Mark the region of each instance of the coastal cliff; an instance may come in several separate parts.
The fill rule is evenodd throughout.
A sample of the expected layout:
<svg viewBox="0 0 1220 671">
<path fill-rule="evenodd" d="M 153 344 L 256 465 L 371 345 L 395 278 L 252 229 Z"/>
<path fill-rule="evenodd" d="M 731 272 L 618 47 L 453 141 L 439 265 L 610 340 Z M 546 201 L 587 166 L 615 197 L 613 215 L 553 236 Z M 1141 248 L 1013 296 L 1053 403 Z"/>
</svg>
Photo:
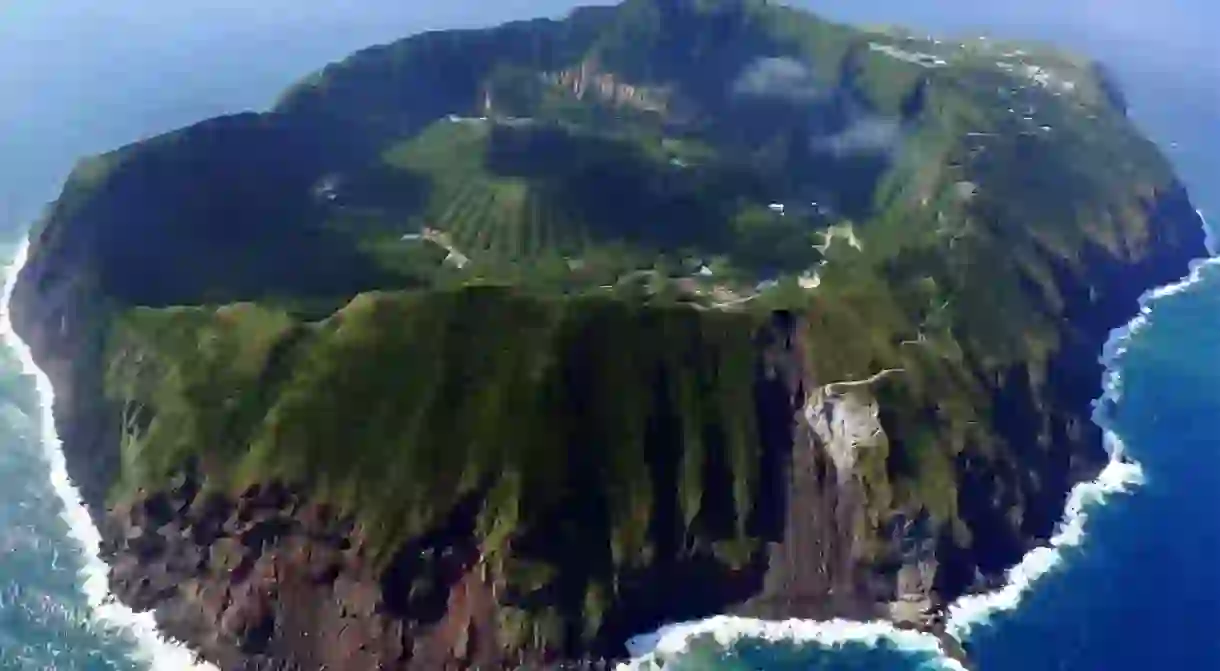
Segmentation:
<svg viewBox="0 0 1220 671">
<path fill-rule="evenodd" d="M 56 388 L 55 416 L 71 475 L 101 531 L 114 594 L 224 669 L 604 667 L 624 654 L 623 641 L 667 622 L 727 613 L 763 618 L 879 618 L 936 631 L 939 610 L 956 597 L 994 585 L 1023 554 L 1049 537 L 1072 485 L 1096 475 L 1108 459 L 1090 413 L 1102 377 L 1098 355 L 1109 332 L 1131 317 L 1144 290 L 1178 279 L 1204 250 L 1202 223 L 1162 156 L 1127 121 L 1116 84 L 1096 67 L 1058 53 L 947 45 L 852 29 L 762 1 L 631 0 L 618 7 L 579 9 L 562 21 L 527 21 L 481 31 L 437 31 L 359 53 L 294 86 L 271 112 L 223 117 L 82 162 L 36 229 L 11 302 L 14 326 Z"/>
</svg>

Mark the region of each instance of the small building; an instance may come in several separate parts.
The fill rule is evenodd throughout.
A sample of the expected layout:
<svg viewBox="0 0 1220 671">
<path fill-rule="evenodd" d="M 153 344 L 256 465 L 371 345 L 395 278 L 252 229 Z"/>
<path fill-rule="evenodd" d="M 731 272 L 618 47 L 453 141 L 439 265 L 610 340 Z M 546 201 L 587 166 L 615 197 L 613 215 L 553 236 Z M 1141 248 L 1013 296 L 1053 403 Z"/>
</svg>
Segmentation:
<svg viewBox="0 0 1220 671">
<path fill-rule="evenodd" d="M 698 269 L 697 274 L 703 277 L 710 277 L 714 275 L 713 271 L 705 264 Z"/>
<path fill-rule="evenodd" d="M 783 215 L 785 211 L 785 206 L 780 203 L 772 203 L 767 206 L 771 211 Z"/>
</svg>

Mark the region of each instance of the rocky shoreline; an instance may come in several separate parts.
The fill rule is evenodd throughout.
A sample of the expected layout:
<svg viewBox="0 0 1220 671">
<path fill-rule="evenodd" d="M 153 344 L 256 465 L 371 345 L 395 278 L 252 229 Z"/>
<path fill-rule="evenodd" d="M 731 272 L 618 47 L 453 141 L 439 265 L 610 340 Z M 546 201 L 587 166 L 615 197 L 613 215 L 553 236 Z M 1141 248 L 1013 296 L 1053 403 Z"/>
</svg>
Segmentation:
<svg viewBox="0 0 1220 671">
<path fill-rule="evenodd" d="M 496 585 L 484 579 L 476 549 L 463 539 L 460 509 L 451 530 L 408 550 L 401 559 L 412 567 L 400 575 L 429 575 L 421 592 L 403 601 L 387 592 L 394 575 L 376 575 L 367 565 L 359 529 L 286 486 L 274 483 L 251 489 L 236 501 L 203 491 L 186 475 L 172 491 L 148 493 L 144 498 L 107 509 L 102 496 L 117 465 L 103 458 L 118 448 L 107 443 L 107 418 L 96 414 L 104 405 L 87 402 L 78 378 L 81 344 L 68 319 L 80 306 L 72 292 L 39 293 L 47 278 L 68 270 L 48 267 L 36 253 L 22 271 L 12 307 L 15 327 L 57 389 L 55 413 L 71 472 L 104 534 L 104 558 L 113 566 L 112 587 L 118 599 L 138 610 L 155 609 L 164 632 L 186 642 L 223 669 L 408 668 L 414 669 L 565 668 L 605 668 L 614 654 L 574 658 L 558 650 L 518 650 L 506 656 L 496 640 Z M 805 403 L 793 403 L 790 419 L 795 429 L 791 464 L 785 467 L 791 511 L 762 576 L 758 595 L 735 607 L 725 602 L 728 612 L 762 618 L 847 616 L 866 620 L 885 615 L 883 604 L 906 600 L 934 612 L 958 595 L 995 585 L 1000 573 L 978 574 L 954 592 L 944 590 L 955 559 L 928 547 L 899 570 L 898 584 L 877 584 L 877 576 L 860 575 L 851 561 L 853 483 L 837 469 L 835 439 L 856 440 L 806 414 Z M 1141 292 L 1180 277 L 1190 259 L 1203 253 L 1202 231 L 1183 191 L 1152 208 L 1153 230 L 1168 230 L 1184 237 L 1136 267 L 1096 267 L 1108 292 L 1079 288 L 1080 295 L 1102 296 L 1101 310 L 1082 311 L 1079 323 L 1096 347 L 1133 312 Z M 1060 511 L 1070 485 L 1096 475 L 1104 464 L 1098 432 L 1095 456 L 1064 464 L 1063 485 L 1047 496 L 1044 506 Z M 1095 395 L 1097 375 L 1064 390 L 1083 415 Z M 796 375 L 782 382 L 790 394 L 811 382 Z M 1054 524 L 1044 524 L 1027 542 L 1030 547 L 1048 537 Z M 909 625 L 943 635 L 936 618 Z M 987 558 L 997 566 L 1012 565 L 1020 555 Z M 1093 348 L 1087 364 L 1075 368 L 1100 373 Z M 640 622 L 633 634 L 648 630 L 661 622 Z M 817 553 L 827 559 L 822 564 L 806 560 Z M 841 524 L 826 524 L 840 515 Z"/>
<path fill-rule="evenodd" d="M 16 328 L 57 387 L 56 414 L 73 478 L 80 483 L 104 536 L 104 557 L 112 565 L 111 585 L 118 599 L 138 610 L 154 609 L 164 632 L 189 644 L 223 669 L 377 669 L 400 659 L 404 669 L 512 669 L 521 665 L 565 667 L 579 660 L 588 670 L 607 666 L 611 660 L 565 659 L 560 650 L 521 650 L 507 658 L 495 642 L 495 584 L 482 580 L 476 551 L 457 533 L 432 539 L 411 561 L 425 561 L 434 584 L 411 608 L 432 610 L 431 620 L 399 619 L 386 592 L 387 579 L 368 570 L 358 529 L 280 483 L 253 488 L 236 501 L 204 492 L 187 476 L 173 489 L 107 510 L 98 494 L 106 489 L 105 474 L 113 468 L 93 469 L 104 435 L 83 436 L 90 427 L 105 426 L 105 417 L 81 417 L 79 391 L 70 375 L 74 352 L 71 330 L 51 327 L 72 313 L 72 302 L 37 293 L 39 278 L 49 272 L 36 254 L 22 273 L 12 307 Z M 841 479 L 834 463 L 833 435 L 823 423 L 802 421 L 793 442 L 806 448 L 794 450 L 788 488 L 793 507 L 783 532 L 784 541 L 773 548 L 760 595 L 729 611 L 773 620 L 783 617 L 882 616 L 884 599 L 871 600 L 860 595 L 890 590 L 936 610 L 956 594 L 933 600 L 933 584 L 920 580 L 920 570 L 893 587 L 866 586 L 870 576 L 859 576 L 849 562 L 850 486 L 826 486 Z M 1196 244 L 1172 245 L 1169 253 L 1152 257 L 1133 279 L 1130 268 L 1112 270 L 1106 310 L 1088 320 L 1094 344 L 1130 315 L 1142 290 L 1180 278 L 1188 260 L 1202 250 L 1202 230 Z M 1158 222 L 1190 236 L 1194 214 L 1183 194 L 1156 209 Z M 1073 460 L 1069 485 L 1096 475 L 1105 461 L 1090 458 L 1085 466 Z M 839 531 L 822 515 L 808 515 L 809 507 L 826 509 L 828 516 L 848 515 Z M 830 549 L 839 555 L 826 564 L 808 561 L 810 554 Z M 934 619 L 906 625 L 941 634 L 942 628 Z M 1048 497 L 1047 505 L 1061 511 L 1066 487 Z M 996 584 L 995 574 L 962 589 L 959 594 Z M 1076 402 L 1085 405 L 1097 394 L 1084 387 Z M 1053 527 L 1047 524 L 1031 545 L 1046 539 Z M 660 622 L 640 622 L 636 633 L 649 630 Z M 842 594 L 837 606 L 825 598 L 828 593 Z M 803 382 L 790 378 L 783 386 L 791 390 Z M 1019 555 L 1001 559 L 1011 565 Z"/>
<path fill-rule="evenodd" d="M 850 245 L 820 248 L 818 285 L 776 302 L 802 312 L 703 310 L 592 293 L 532 295 L 514 282 L 542 256 L 512 257 L 498 294 L 469 290 L 487 277 L 396 274 L 378 251 L 409 215 L 471 207 L 471 220 L 524 250 L 523 215 L 575 184 L 582 214 L 528 227 L 600 243 L 581 255 L 666 245 L 748 257 L 748 241 L 731 237 L 748 218 L 723 186 L 686 192 L 687 169 L 620 140 L 614 123 L 570 136 L 519 136 L 505 123 L 497 173 L 478 161 L 497 144 L 467 143 L 442 116 L 481 101 L 493 121 L 492 87 L 543 86 L 573 64 L 620 58 L 610 84 L 649 80 L 636 67 L 686 62 L 672 82 L 715 127 L 758 121 L 745 138 L 701 137 L 726 168 L 809 138 L 808 100 L 754 119 L 720 89 L 755 63 L 801 63 L 765 56 L 800 51 L 786 31 L 756 32 L 797 19 L 763 3 L 632 2 L 619 9 L 587 9 L 562 22 L 523 22 L 492 30 L 430 33 L 357 55 L 293 90 L 273 112 L 219 118 L 103 157 L 71 179 L 61 199 L 35 230 L 9 304 L 14 328 L 56 390 L 53 411 L 70 475 L 100 531 L 114 595 L 225 671 L 603 669 L 625 656 L 624 641 L 665 624 L 722 614 L 767 620 L 884 620 L 935 635 L 959 662 L 970 652 L 945 634 L 944 612 L 955 599 L 1000 586 L 1009 567 L 1052 536 L 1073 485 L 1096 478 L 1107 462 L 1100 429 L 1090 421 L 1103 370 L 1097 358 L 1111 331 L 1131 318 L 1144 291 L 1178 279 L 1206 250 L 1199 216 L 1161 158 L 1122 118 L 1121 104 L 1090 100 L 1113 136 L 1072 130 L 1074 106 L 1055 135 L 1015 133 L 988 149 L 952 140 L 1001 109 L 992 82 L 939 82 L 920 66 L 874 55 L 869 35 L 843 32 L 834 88 L 851 105 L 826 103 L 828 119 L 865 102 L 889 100 L 902 121 L 944 141 L 932 170 L 893 174 L 902 193 Z M 881 167 L 794 154 L 814 190 L 873 194 Z M 590 145 L 607 152 L 609 175 L 625 175 L 610 202 L 675 181 L 653 206 L 613 213 L 600 179 L 564 182 Z M 684 59 L 720 30 L 759 41 L 745 53 L 726 48 L 719 70 Z M 1064 186 L 1051 207 L 1025 207 L 1041 186 L 1122 157 L 1123 170 Z M 334 231 L 348 196 L 378 213 L 367 239 Z M 524 115 L 583 104 L 583 84 L 576 91 L 539 89 L 539 101 L 519 100 Z M 467 182 L 471 167 L 491 186 L 457 203 L 428 180 Z M 1040 86 L 995 73 L 1002 90 L 1059 106 Z M 679 240 L 655 240 L 636 220 L 683 223 Z M 724 240 L 696 244 L 711 214 L 724 217 Z M 315 195 L 338 174 L 351 179 L 333 202 Z M 841 29 L 806 19 L 810 39 L 834 39 Z M 632 27 L 659 33 L 651 51 L 636 51 Z M 933 203 L 939 179 L 957 211 Z M 753 226 L 780 222 L 763 204 Z M 452 437 L 476 414 L 477 436 Z M 501 221 L 500 199 L 514 201 L 514 219 Z M 333 472 L 340 495 L 313 481 Z M 949 353 L 916 349 L 935 336 Z M 374 479 L 387 495 L 359 495 Z M 762 190 L 734 198 L 766 204 Z M 152 319 L 126 331 L 133 312 Z M 384 156 L 411 159 L 392 171 Z M 574 263 L 555 265 L 568 283 Z"/>
</svg>

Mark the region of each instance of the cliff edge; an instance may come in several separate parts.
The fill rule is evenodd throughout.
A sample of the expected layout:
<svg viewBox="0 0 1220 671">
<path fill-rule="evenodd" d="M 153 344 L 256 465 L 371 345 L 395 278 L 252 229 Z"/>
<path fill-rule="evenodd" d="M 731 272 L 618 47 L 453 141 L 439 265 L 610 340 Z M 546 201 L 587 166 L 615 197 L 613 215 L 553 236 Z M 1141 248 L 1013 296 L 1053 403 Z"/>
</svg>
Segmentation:
<svg viewBox="0 0 1220 671">
<path fill-rule="evenodd" d="M 1098 355 L 1109 331 L 1127 321 L 1144 290 L 1178 279 L 1205 250 L 1202 223 L 1164 158 L 1127 120 L 1120 90 L 1103 68 L 1055 52 L 934 42 L 854 29 L 767 2 L 634 0 L 485 30 L 435 31 L 360 52 L 301 81 L 271 111 L 218 118 L 81 162 L 38 226 L 11 301 L 14 326 L 56 388 L 55 416 L 71 474 L 101 530 L 115 594 L 224 669 L 480 669 L 610 664 L 628 637 L 669 622 L 727 612 L 761 618 L 879 618 L 936 631 L 940 609 L 958 596 L 993 586 L 1026 551 L 1049 538 L 1072 485 L 1097 474 L 1107 458 L 1090 407 L 1100 392 Z"/>
</svg>

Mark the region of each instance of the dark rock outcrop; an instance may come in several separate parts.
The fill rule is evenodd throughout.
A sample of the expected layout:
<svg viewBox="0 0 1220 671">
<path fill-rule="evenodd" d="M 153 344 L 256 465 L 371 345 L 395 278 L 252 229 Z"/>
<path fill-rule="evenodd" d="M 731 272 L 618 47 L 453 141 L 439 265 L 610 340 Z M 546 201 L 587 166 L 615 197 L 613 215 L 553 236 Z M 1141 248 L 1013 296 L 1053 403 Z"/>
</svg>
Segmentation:
<svg viewBox="0 0 1220 671">
<path fill-rule="evenodd" d="M 1026 549 L 1050 536 L 1072 483 L 1095 476 L 1105 462 L 1098 428 L 1084 421 L 1098 392 L 1097 353 L 1109 332 L 1132 314 L 1143 289 L 1175 280 L 1203 246 L 1197 218 L 1181 190 L 1169 194 L 1149 210 L 1160 239 L 1147 259 L 1126 267 L 1100 257 L 1089 260 L 1089 285 L 1077 284 L 1067 300 L 1078 336 L 1051 369 L 1056 407 L 1052 432 L 1086 451 L 1029 455 L 1043 484 L 1019 537 L 979 537 L 969 550 L 926 536 L 924 520 L 910 519 L 894 528 L 894 546 L 903 548 L 898 565 L 879 574 L 856 561 L 856 537 L 864 496 L 858 482 L 840 475 L 824 441 L 802 414 L 814 382 L 803 367 L 797 324 L 781 314 L 760 347 L 756 393 L 767 455 L 761 488 L 769 492 L 753 520 L 773 540 L 760 560 L 731 576 L 680 579 L 692 566 L 660 563 L 632 580 L 649 597 L 623 600 L 633 609 L 611 613 L 598 643 L 586 650 L 512 649 L 498 639 L 499 589 L 480 562 L 468 510 L 457 507 L 444 528 L 403 549 L 385 570 L 374 570 L 366 554 L 361 529 L 296 490 L 277 484 L 253 487 L 235 500 L 202 490 L 192 477 L 183 476 L 174 488 L 116 507 L 105 515 L 103 554 L 113 565 L 112 585 L 118 598 L 138 609 L 156 608 L 158 621 L 168 634 L 190 642 L 224 669 L 451 669 L 538 668 L 576 661 L 591 669 L 621 653 L 621 640 L 671 620 L 723 611 L 763 618 L 886 617 L 888 604 L 903 596 L 925 595 L 931 608 L 965 592 L 993 587 Z M 978 516 L 1003 514 L 985 484 L 965 480 L 961 514 L 977 529 L 1010 529 L 977 521 Z M 39 301 L 22 305 L 19 328 L 46 363 L 57 341 L 36 340 L 46 329 L 28 316 Z M 1000 386 L 996 412 L 1021 414 L 1020 394 L 1006 395 Z M 1030 428 L 1014 420 L 1010 439 L 1018 443 Z M 56 417 L 71 436 L 71 412 Z M 66 442 L 71 464 L 78 445 Z M 937 618 L 919 624 L 937 630 Z M 61 387 L 61 398 L 72 396 L 71 387 Z"/>
<path fill-rule="evenodd" d="M 1149 192 L 1138 218 L 1147 235 L 1141 244 L 1110 248 L 1087 242 L 1050 266 L 1062 308 L 1049 317 L 1059 338 L 1039 381 L 1025 364 L 994 371 L 976 360 L 965 363 L 985 397 L 979 406 L 1004 453 L 962 450 L 951 465 L 956 518 L 971 534 L 936 524 L 928 510 L 877 510 L 868 478 L 851 467 L 858 435 L 843 428 L 843 413 L 855 413 L 895 455 L 911 449 L 888 400 L 813 374 L 803 319 L 780 311 L 758 333 L 750 398 L 758 430 L 749 457 L 752 509 L 742 524 L 759 547 L 747 547 L 741 562 L 721 561 L 713 549 L 681 547 L 680 504 L 674 494 L 678 451 L 650 450 L 640 470 L 657 496 L 647 512 L 649 560 L 612 572 L 614 592 L 594 632 L 584 632 L 586 587 L 592 583 L 582 547 L 557 547 L 546 532 L 563 521 L 544 517 L 529 537 L 543 556 L 577 575 L 532 594 L 515 594 L 487 563 L 475 531 L 488 486 L 475 486 L 383 562 L 373 559 L 368 529 L 326 505 L 305 485 L 272 480 L 235 494 L 220 492 L 194 463 L 169 486 L 108 502 L 122 478 L 121 425 L 142 415 L 106 395 L 106 350 L 113 314 L 126 308 L 254 299 L 278 292 L 326 301 L 405 283 L 373 269 L 351 240 L 334 238 L 312 203 L 317 176 L 368 159 L 389 139 L 414 132 L 436 117 L 469 104 L 497 60 L 558 73 L 580 59 L 610 15 L 587 9 L 566 23 L 514 24 L 490 33 L 430 34 L 402 46 L 392 69 L 404 82 L 382 81 L 376 51 L 338 67 L 339 95 L 300 88 L 274 114 L 227 117 L 194 127 L 129 161 L 91 202 L 71 187 L 34 235 L 10 305 L 15 327 L 56 389 L 54 412 L 70 474 L 102 531 L 114 594 L 133 609 L 154 609 L 164 632 L 188 643 L 225 670 L 606 668 L 628 637 L 671 621 L 727 612 L 763 618 L 888 617 L 935 631 L 941 626 L 933 611 L 962 594 L 994 586 L 1025 551 L 1049 538 L 1073 484 L 1095 476 L 1106 462 L 1099 429 L 1088 420 L 1102 370 L 1096 358 L 1107 335 L 1133 315 L 1143 291 L 1182 277 L 1190 260 L 1205 254 L 1201 222 L 1179 184 Z M 702 459 L 698 525 L 733 527 L 733 475 L 722 445 Z M 659 3 L 667 20 L 742 36 L 744 3 L 723 3 L 734 12 L 701 14 L 693 2 Z M 554 607 L 561 636 L 543 636 L 538 619 L 516 627 L 517 639 L 505 640 L 512 605 L 530 607 L 532 598 Z M 688 58 L 681 73 L 698 102 L 724 95 L 724 78 Z M 928 114 L 938 90 L 923 77 L 897 101 L 905 118 Z M 710 33 L 694 29 L 650 45 L 661 55 L 690 57 L 684 43 Z M 673 435 L 674 409 L 660 402 L 654 412 L 652 446 Z M 630 49 L 609 50 L 636 81 L 649 71 Z M 574 490 L 589 482 L 577 457 L 563 475 Z M 410 201 L 418 184 L 404 177 L 393 197 Z M 842 66 L 853 68 L 871 51 L 861 42 Z M 744 45 L 723 57 L 734 64 L 755 57 Z M 895 456 L 873 465 L 885 472 L 902 470 Z M 609 79 L 614 101 L 626 96 L 623 81 Z M 1121 112 L 1121 94 L 1104 78 L 1107 94 Z M 943 259 L 920 257 L 936 275 Z M 196 191 L 199 170 L 215 180 Z M 181 154 L 163 149 L 174 141 L 190 148 Z M 629 11 L 649 10 L 648 2 L 632 0 Z M 564 502 L 590 503 L 579 490 Z M 859 188 L 871 203 L 875 184 Z"/>
<path fill-rule="evenodd" d="M 522 668 L 607 669 L 628 636 L 659 626 L 672 618 L 726 610 L 758 593 L 769 594 L 743 610 L 760 616 L 788 614 L 827 615 L 848 609 L 862 616 L 876 613 L 846 581 L 838 605 L 821 603 L 829 584 L 805 575 L 796 549 L 782 565 L 761 560 L 726 575 L 713 561 L 693 562 L 673 554 L 623 581 L 625 608 L 613 609 L 591 647 L 567 649 L 511 645 L 502 640 L 500 585 L 483 564 L 474 533 L 475 497 L 454 509 L 443 525 L 401 549 L 386 567 L 375 568 L 359 525 L 294 488 L 275 483 L 251 487 L 234 500 L 202 489 L 191 471 L 169 491 L 151 492 L 110 510 L 105 517 L 103 555 L 112 565 L 111 585 L 117 598 L 137 609 L 156 609 L 157 620 L 166 634 L 189 642 L 224 669 L 513 669 Z M 800 528 L 830 535 L 812 540 L 833 549 L 847 544 L 850 528 L 836 530 L 801 517 L 800 506 L 812 496 L 834 501 L 835 482 L 806 482 L 801 487 L 825 487 L 825 493 L 802 491 L 792 500 L 787 465 L 798 454 L 817 455 L 810 436 L 799 437 L 796 424 L 806 382 L 792 317 L 780 313 L 760 341 L 756 398 L 768 421 L 761 502 L 752 522 L 780 546 L 803 547 L 784 538 L 793 520 L 801 519 Z M 808 595 L 797 605 L 783 591 L 794 587 Z"/>
</svg>

